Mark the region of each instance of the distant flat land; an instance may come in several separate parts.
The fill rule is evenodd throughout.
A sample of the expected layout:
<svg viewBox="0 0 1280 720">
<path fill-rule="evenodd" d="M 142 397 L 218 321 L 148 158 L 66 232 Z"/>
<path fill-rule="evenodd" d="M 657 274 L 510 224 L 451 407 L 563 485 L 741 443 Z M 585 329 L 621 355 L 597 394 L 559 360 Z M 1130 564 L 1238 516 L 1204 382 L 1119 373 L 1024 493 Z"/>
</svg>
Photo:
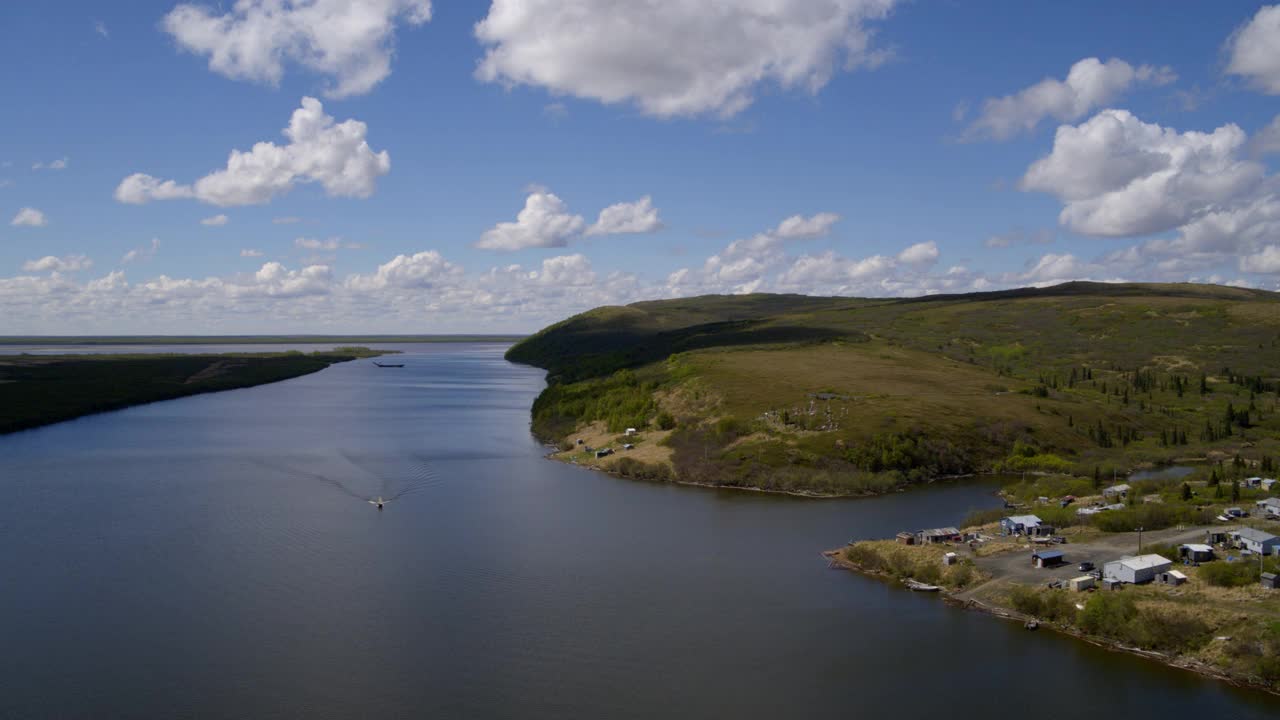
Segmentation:
<svg viewBox="0 0 1280 720">
<path fill-rule="evenodd" d="M 62 345 L 193 345 L 299 344 L 326 344 L 359 345 L 397 343 L 462 343 L 485 342 L 515 342 L 525 337 L 521 335 L 494 335 L 470 334 L 466 335 L 243 335 L 205 336 L 0 336 L 0 346 L 25 345 L 57 346 Z"/>
<path fill-rule="evenodd" d="M 58 356 L 0 355 L 0 434 L 42 426 L 94 413 L 203 393 L 261 385 L 319 371 L 334 363 L 381 355 L 382 351 L 342 346 L 331 351 L 272 353 L 141 355 L 64 355 Z"/>
<path fill-rule="evenodd" d="M 542 439 L 561 444 L 565 458 L 636 477 L 826 495 L 878 493 L 944 476 L 987 471 L 1045 471 L 1093 475 L 1192 457 L 1232 460 L 1237 454 L 1253 465 L 1280 453 L 1280 294 L 1212 285 L 1067 283 L 1056 287 L 906 299 L 876 299 L 782 295 L 709 296 L 599 308 L 550 326 L 511 347 L 507 359 L 548 369 L 549 385 L 533 407 L 533 428 Z M 588 434 L 586 445 L 619 450 L 599 459 L 574 442 Z M 621 436 L 627 427 L 639 431 L 630 441 Z"/>
</svg>

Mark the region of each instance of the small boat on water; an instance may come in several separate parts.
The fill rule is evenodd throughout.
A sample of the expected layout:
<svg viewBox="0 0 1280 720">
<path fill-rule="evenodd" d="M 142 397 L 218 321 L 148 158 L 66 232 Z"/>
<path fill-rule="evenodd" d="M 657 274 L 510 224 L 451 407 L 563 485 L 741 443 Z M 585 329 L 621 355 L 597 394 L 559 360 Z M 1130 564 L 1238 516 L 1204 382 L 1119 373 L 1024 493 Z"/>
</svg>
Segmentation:
<svg viewBox="0 0 1280 720">
<path fill-rule="evenodd" d="M 404 367 L 404 363 L 380 363 L 376 361 L 373 361 L 373 364 L 381 368 L 400 368 Z"/>
<path fill-rule="evenodd" d="M 924 592 L 937 592 L 941 590 L 940 586 L 923 583 L 909 578 L 903 581 L 907 588 L 913 591 Z"/>
</svg>

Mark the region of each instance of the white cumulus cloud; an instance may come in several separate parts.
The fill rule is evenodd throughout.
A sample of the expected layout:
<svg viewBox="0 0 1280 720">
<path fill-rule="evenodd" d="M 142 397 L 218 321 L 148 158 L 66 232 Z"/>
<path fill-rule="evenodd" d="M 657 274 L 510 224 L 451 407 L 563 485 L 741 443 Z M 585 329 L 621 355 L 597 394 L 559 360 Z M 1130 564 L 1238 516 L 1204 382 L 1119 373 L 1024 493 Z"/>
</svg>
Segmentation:
<svg viewBox="0 0 1280 720">
<path fill-rule="evenodd" d="M 17 213 L 11 221 L 11 226 L 20 227 L 24 226 L 29 227 L 41 227 L 47 225 L 47 219 L 43 212 L 37 209 L 29 207 L 23 207 Z"/>
<path fill-rule="evenodd" d="M 1065 79 L 1047 78 L 1015 94 L 986 100 L 979 115 L 965 132 L 969 139 L 984 137 L 1006 139 L 1020 132 L 1032 130 L 1047 117 L 1063 122 L 1077 120 L 1089 112 L 1110 103 L 1136 83 L 1164 85 L 1177 79 L 1170 68 L 1145 65 L 1135 67 L 1122 60 L 1113 58 L 1103 62 L 1094 56 L 1077 61 L 1070 69 Z"/>
<path fill-rule="evenodd" d="M 265 254 L 261 250 L 255 249 L 243 249 L 239 252 L 241 257 L 245 257 L 254 258 L 261 257 Z"/>
<path fill-rule="evenodd" d="M 527 196 L 524 208 L 518 214 L 515 222 L 502 222 L 485 232 L 475 244 L 477 248 L 501 251 L 513 251 L 528 248 L 547 248 L 567 246 L 569 240 L 581 234 L 585 227 L 585 220 L 579 215 L 571 214 L 562 200 L 555 195 L 542 189 L 538 189 Z"/>
<path fill-rule="evenodd" d="M 928 266 L 936 262 L 941 254 L 935 241 L 928 241 L 911 245 L 900 252 L 897 256 L 898 262 L 913 266 Z"/>
<path fill-rule="evenodd" d="M 1280 245 L 1271 244 L 1263 248 L 1257 253 L 1241 257 L 1239 261 L 1239 269 L 1243 272 L 1270 274 L 1280 273 Z"/>
<path fill-rule="evenodd" d="M 1059 218 L 1062 225 L 1080 233 L 1102 236 L 1131 236 L 1149 234 L 1175 228 L 1252 190 L 1264 176 L 1262 165 L 1238 157 L 1247 139 L 1243 130 L 1230 123 L 1209 133 L 1177 130 L 1143 122 L 1125 110 L 1104 110 L 1079 126 L 1059 126 L 1051 153 L 1033 164 L 1020 182 L 1023 189 L 1051 193 L 1065 202 Z"/>
<path fill-rule="evenodd" d="M 180 4 L 164 17 L 162 26 L 183 49 L 208 58 L 209 69 L 227 77 L 277 86 L 285 74 L 285 62 L 291 62 L 326 77 L 334 83 L 324 91 L 328 97 L 339 98 L 367 93 L 390 74 L 394 35 L 398 24 L 421 25 L 431 19 L 431 0 L 237 0 L 229 11 L 193 4 Z"/>
<path fill-rule="evenodd" d="M 371 291 L 389 288 L 429 288 L 448 281 L 454 280 L 462 274 L 462 268 L 446 260 L 438 251 L 432 250 L 409 255 L 402 254 L 379 266 L 375 273 L 367 275 L 353 275 L 346 280 L 347 287 L 359 291 Z"/>
<path fill-rule="evenodd" d="M 46 256 L 39 259 L 25 262 L 22 267 L 25 272 L 74 272 L 90 268 L 93 264 L 91 259 L 83 255 L 69 255 L 61 257 Z"/>
<path fill-rule="evenodd" d="M 816 93 L 841 69 L 879 65 L 887 54 L 874 49 L 868 22 L 885 18 L 897 0 L 738 0 L 734 2 L 709 2 L 705 0 L 670 0 L 660 3 L 625 0 L 494 0 L 486 17 L 475 26 L 475 36 L 487 48 L 476 74 L 482 81 L 542 87 L 556 95 L 569 95 L 609 103 L 633 103 L 648 115 L 663 117 L 712 114 L 727 118 L 750 105 L 759 86 L 766 83 Z"/>
<path fill-rule="evenodd" d="M 200 224 L 207 226 L 222 226 L 227 224 L 229 220 L 228 216 L 224 214 L 219 214 L 213 216 L 201 219 Z"/>
<path fill-rule="evenodd" d="M 323 240 L 315 238 L 297 237 L 294 241 L 295 247 L 311 250 L 321 250 L 330 251 L 342 249 L 360 249 L 364 246 L 358 243 L 345 241 L 339 237 L 334 237 Z"/>
<path fill-rule="evenodd" d="M 188 186 L 138 173 L 125 178 L 116 189 L 115 198 L 122 203 L 141 204 L 149 201 L 192 197 L 216 206 L 234 206 L 266 203 L 279 194 L 286 193 L 299 183 L 319 183 L 329 196 L 365 198 L 373 194 L 377 178 L 390 172 L 390 158 L 386 150 L 375 153 L 366 142 L 367 125 L 352 119 L 339 123 L 324 113 L 322 104 L 314 98 L 304 97 L 283 132 L 290 142 L 282 147 L 271 142 L 259 142 L 249 151 L 232 150 L 225 169 L 213 172 Z"/>
<path fill-rule="evenodd" d="M 35 162 L 32 166 L 32 170 L 62 170 L 67 168 L 69 164 L 69 158 L 65 157 L 48 162 Z"/>
<path fill-rule="evenodd" d="M 651 197 L 647 195 L 632 203 L 625 202 L 612 205 L 601 210 L 596 222 L 586 230 L 586 235 L 636 234 L 651 233 L 660 230 L 663 226 L 657 208 L 653 206 Z"/>
<path fill-rule="evenodd" d="M 1261 7 L 1251 20 L 1232 35 L 1227 42 L 1228 60 L 1227 73 L 1243 77 L 1252 85 L 1262 92 L 1273 95 L 1280 94 L 1280 4 Z"/>
</svg>

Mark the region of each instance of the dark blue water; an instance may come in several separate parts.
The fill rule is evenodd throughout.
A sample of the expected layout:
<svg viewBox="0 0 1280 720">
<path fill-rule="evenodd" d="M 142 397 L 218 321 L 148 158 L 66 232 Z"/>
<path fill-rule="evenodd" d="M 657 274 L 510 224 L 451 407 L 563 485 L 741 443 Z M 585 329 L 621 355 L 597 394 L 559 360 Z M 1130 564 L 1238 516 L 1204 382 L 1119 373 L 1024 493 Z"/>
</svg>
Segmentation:
<svg viewBox="0 0 1280 720">
<path fill-rule="evenodd" d="M 828 570 L 818 551 L 858 538 L 957 522 L 969 508 L 993 505 L 990 485 L 957 484 L 872 500 L 817 501 L 630 482 L 547 461 L 528 433 L 528 409 L 542 383 L 540 371 L 507 364 L 493 345 L 408 345 L 403 370 L 352 362 L 279 384 L 139 407 L 0 438 L 0 717 L 350 717 L 587 718 L 970 717 L 1015 712 L 1056 719 L 1097 712 L 1128 717 L 1273 717 L 1277 701 L 1046 633 L 1035 633 L 841 571 Z M 380 513 L 364 500 L 372 495 L 396 498 Z"/>
</svg>

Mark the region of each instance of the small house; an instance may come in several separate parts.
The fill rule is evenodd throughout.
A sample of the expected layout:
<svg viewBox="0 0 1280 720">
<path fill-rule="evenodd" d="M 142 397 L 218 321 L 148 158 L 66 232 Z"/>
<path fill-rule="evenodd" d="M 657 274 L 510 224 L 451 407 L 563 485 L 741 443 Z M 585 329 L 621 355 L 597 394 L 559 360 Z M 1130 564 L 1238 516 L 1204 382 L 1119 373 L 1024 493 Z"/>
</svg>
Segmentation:
<svg viewBox="0 0 1280 720">
<path fill-rule="evenodd" d="M 1267 516 L 1272 517 L 1280 516 L 1280 498 L 1271 497 L 1255 502 L 1260 513 Z"/>
<path fill-rule="evenodd" d="M 1251 477 L 1243 480 L 1243 487 L 1248 488 L 1257 488 L 1261 487 L 1262 479 L 1261 477 Z"/>
<path fill-rule="evenodd" d="M 1280 545 L 1280 537 L 1264 531 L 1252 528 L 1242 528 L 1230 533 L 1233 544 L 1238 548 L 1263 555 L 1272 555 Z"/>
<path fill-rule="evenodd" d="M 1261 586 L 1268 589 L 1280 589 L 1280 576 L 1274 573 L 1265 572 L 1261 574 Z"/>
<path fill-rule="evenodd" d="M 1088 575 L 1078 577 L 1068 580 L 1068 586 L 1071 591 L 1076 592 L 1081 592 L 1096 587 L 1095 577 Z"/>
<path fill-rule="evenodd" d="M 625 436 L 630 437 L 634 437 L 637 433 L 637 429 L 632 427 L 625 429 Z"/>
<path fill-rule="evenodd" d="M 1006 517 L 1001 520 L 1001 533 L 1004 535 L 1011 535 L 1032 534 L 1035 528 L 1038 528 L 1042 523 L 1041 519 L 1034 515 L 1016 515 Z"/>
<path fill-rule="evenodd" d="M 1103 498 L 1126 498 L 1131 488 L 1129 484 L 1118 484 L 1104 489 L 1102 492 Z"/>
<path fill-rule="evenodd" d="M 1104 590 L 1113 591 L 1122 589 L 1122 583 L 1118 580 L 1104 577 L 1101 582 L 1101 585 Z"/>
<path fill-rule="evenodd" d="M 945 566 L 949 566 L 956 565 L 960 559 L 956 552 L 946 552 L 942 559 L 942 564 Z"/>
<path fill-rule="evenodd" d="M 958 541 L 961 535 L 960 531 L 956 528 L 952 527 L 943 527 L 934 529 L 922 530 L 917 534 L 920 544 L 928 544 L 954 542 Z"/>
<path fill-rule="evenodd" d="M 1158 574 L 1166 572 L 1172 568 L 1172 561 L 1155 554 L 1147 554 L 1138 556 L 1126 557 L 1116 561 L 1105 563 L 1103 567 L 1103 577 L 1121 582 L 1139 584 L 1149 582 L 1155 579 Z"/>
<path fill-rule="evenodd" d="M 1230 531 L 1226 529 L 1211 529 L 1206 531 L 1206 542 L 1211 545 L 1216 544 L 1224 544 L 1228 542 L 1230 534 Z"/>
<path fill-rule="evenodd" d="M 916 539 L 915 534 L 904 531 L 896 534 L 896 541 L 898 544 L 909 545 L 916 545 Z"/>
<path fill-rule="evenodd" d="M 1064 553 L 1060 551 L 1038 551 L 1032 555 L 1033 566 L 1037 568 L 1047 568 L 1056 566 L 1065 563 Z"/>
<path fill-rule="evenodd" d="M 1176 586 L 1183 584 L 1187 581 L 1187 576 L 1178 570 L 1169 570 L 1158 574 L 1157 579 L 1161 584 Z"/>
<path fill-rule="evenodd" d="M 1179 546 L 1178 550 L 1180 558 L 1186 561 L 1198 563 L 1210 561 L 1214 559 L 1213 549 L 1210 545 L 1202 544 L 1184 544 Z"/>
</svg>

